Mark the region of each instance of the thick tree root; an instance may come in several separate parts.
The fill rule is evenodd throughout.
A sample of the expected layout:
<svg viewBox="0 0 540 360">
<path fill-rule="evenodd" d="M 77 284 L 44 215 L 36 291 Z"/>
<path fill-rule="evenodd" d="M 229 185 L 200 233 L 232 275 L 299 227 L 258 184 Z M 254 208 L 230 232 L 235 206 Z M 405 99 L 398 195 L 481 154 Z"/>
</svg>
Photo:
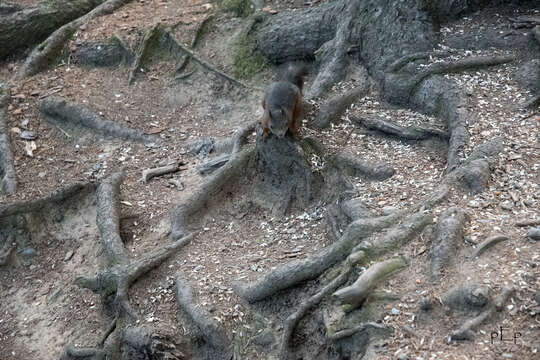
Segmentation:
<svg viewBox="0 0 540 360">
<path fill-rule="evenodd" d="M 290 353 L 289 344 L 295 328 L 300 320 L 305 316 L 308 311 L 322 301 L 322 300 L 346 281 L 351 270 L 352 261 L 348 261 L 348 263 L 341 273 L 333 279 L 330 283 L 326 285 L 314 295 L 302 302 L 296 311 L 287 317 L 285 321 L 280 348 L 280 360 L 288 360 L 290 357 Z"/>
<path fill-rule="evenodd" d="M 50 204 L 60 204 L 69 198 L 81 194 L 91 193 L 95 190 L 96 185 L 92 183 L 76 183 L 67 187 L 55 190 L 49 196 L 35 200 L 29 201 L 17 201 L 7 204 L 0 204 L 0 218 L 20 214 L 40 211 Z"/>
<path fill-rule="evenodd" d="M 403 246 L 420 234 L 426 226 L 433 224 L 433 216 L 428 212 L 421 211 L 411 215 L 404 219 L 402 223 L 398 224 L 391 228 L 386 232 L 374 238 L 367 239 L 362 242 L 353 249 L 353 252 L 364 251 L 366 255 L 366 260 L 377 258 L 395 249 Z"/>
<path fill-rule="evenodd" d="M 215 173 L 210 180 L 204 184 L 201 188 L 190 196 L 186 201 L 175 208 L 171 214 L 171 238 L 174 241 L 184 236 L 186 222 L 189 217 L 193 215 L 206 206 L 209 201 L 219 194 L 224 186 L 234 183 L 238 178 L 242 177 L 248 164 L 254 153 L 253 149 L 245 149 L 236 154 L 232 155 L 228 162 Z"/>
<path fill-rule="evenodd" d="M 100 234 L 106 262 L 104 268 L 100 269 L 94 277 L 78 277 L 75 281 L 79 286 L 87 288 L 101 295 L 105 304 L 110 306 L 115 318 L 112 325 L 107 331 L 99 346 L 104 348 L 77 349 L 68 347 L 65 354 L 65 359 L 87 358 L 99 358 L 104 352 L 108 358 L 120 358 L 121 347 L 125 341 L 124 330 L 139 317 L 129 304 L 128 291 L 131 284 L 143 275 L 160 264 L 188 243 L 191 239 L 191 234 L 176 242 L 153 249 L 140 258 L 134 259 L 130 258 L 122 242 L 119 232 L 120 211 L 119 206 L 119 188 L 124 176 L 122 171 L 111 175 L 100 183 L 96 191 L 97 207 L 97 216 L 96 221 Z"/>
<path fill-rule="evenodd" d="M 148 50 L 151 44 L 151 42 L 155 40 L 156 36 L 158 36 L 159 22 L 153 26 L 153 27 L 146 31 L 141 44 L 136 52 L 133 64 L 129 72 L 128 80 L 128 84 L 132 85 L 135 80 L 136 74 L 139 70 L 143 62 L 147 56 Z"/>
<path fill-rule="evenodd" d="M 505 241 L 509 239 L 507 235 L 498 235 L 492 236 L 484 241 L 482 243 L 478 245 L 471 255 L 471 259 L 474 259 L 478 257 L 485 251 L 489 248 L 500 242 Z"/>
<path fill-rule="evenodd" d="M 20 80 L 33 75 L 41 71 L 52 63 L 62 49 L 75 31 L 84 24 L 95 18 L 111 13 L 120 7 L 133 0 L 107 0 L 83 16 L 64 25 L 52 33 L 48 38 L 35 48 L 27 58 L 18 73 L 15 75 L 14 80 Z"/>
<path fill-rule="evenodd" d="M 338 331 L 330 335 L 328 335 L 328 339 L 333 341 L 337 341 L 351 336 L 359 332 L 365 331 L 371 329 L 384 330 L 388 330 L 388 327 L 377 323 L 371 322 L 366 322 L 368 323 L 363 323 L 354 327 Z"/>
<path fill-rule="evenodd" d="M 18 49 L 32 46 L 47 36 L 59 27 L 72 20 L 83 15 L 97 6 L 101 4 L 105 0 L 56 0 L 54 1 L 42 1 L 33 6 L 21 8 L 17 7 L 6 9 L 7 4 L 0 5 L 4 11 L 0 11 L 0 59 L 10 55 Z"/>
<path fill-rule="evenodd" d="M 353 309 L 361 305 L 378 283 L 386 279 L 393 274 L 405 268 L 407 264 L 403 258 L 399 257 L 383 261 L 370 266 L 365 272 L 361 274 L 357 280 L 351 285 L 337 291 L 332 295 L 342 303 L 350 305 L 349 309 Z"/>
<path fill-rule="evenodd" d="M 390 64 L 386 70 L 388 72 L 396 72 L 400 70 L 408 64 L 417 60 L 424 59 L 428 59 L 432 57 L 446 57 L 452 55 L 452 51 L 442 50 L 433 50 L 435 51 L 430 51 L 414 53 L 406 55 L 396 60 Z"/>
<path fill-rule="evenodd" d="M 304 281 L 313 279 L 317 277 L 334 264 L 344 260 L 361 240 L 392 225 L 400 219 L 404 214 L 402 213 L 398 213 L 378 218 L 361 219 L 352 223 L 338 241 L 306 259 L 293 261 L 279 266 L 274 270 L 268 273 L 261 279 L 249 283 L 235 282 L 232 285 L 236 293 L 245 300 L 250 303 L 262 300 L 280 291 L 299 284 Z"/>
<path fill-rule="evenodd" d="M 446 176 L 441 186 L 459 186 L 467 190 L 473 194 L 477 194 L 483 192 L 487 187 L 491 171 L 490 168 L 495 162 L 499 153 L 503 151 L 504 146 L 502 137 L 498 137 L 481 144 L 475 148 L 468 158 L 464 161 L 462 165 Z"/>
<path fill-rule="evenodd" d="M 515 56 L 509 55 L 503 56 L 477 56 L 469 57 L 453 61 L 446 61 L 434 63 L 416 73 L 391 72 L 387 74 L 385 81 L 385 92 L 389 98 L 400 103 L 407 103 L 420 83 L 431 76 L 452 73 L 461 72 L 467 70 L 472 70 L 480 68 L 499 65 L 511 62 L 515 60 Z"/>
<path fill-rule="evenodd" d="M 9 100 L 9 95 L 2 95 L 3 88 L 0 88 L 0 192 L 11 194 L 16 192 L 17 186 L 17 181 L 15 171 L 8 130 L 6 126 L 6 107 Z"/>
<path fill-rule="evenodd" d="M 329 127 L 330 123 L 337 122 L 353 102 L 367 94 L 369 88 L 366 83 L 364 86 L 355 87 L 344 94 L 332 97 L 322 104 L 317 116 L 311 124 L 311 126 L 318 128 L 324 128 Z"/>
<path fill-rule="evenodd" d="M 351 154 L 339 153 L 332 156 L 328 161 L 331 164 L 346 174 L 350 176 L 358 177 L 376 181 L 383 181 L 391 177 L 395 174 L 395 169 L 384 163 L 378 163 L 372 164 L 359 159 Z"/>
<path fill-rule="evenodd" d="M 373 130 L 388 136 L 395 137 L 406 140 L 423 140 L 435 138 L 447 141 L 449 137 L 448 133 L 439 129 L 418 127 L 413 126 L 405 127 L 380 118 L 362 116 L 364 117 L 349 117 L 353 122 L 362 126 L 370 130 Z"/>
<path fill-rule="evenodd" d="M 500 312 L 508 299 L 513 293 L 515 290 L 513 286 L 509 285 L 504 287 L 502 291 L 494 301 L 488 305 L 487 309 L 486 309 L 481 313 L 477 316 L 467 321 L 459 328 L 453 332 L 450 336 L 450 340 L 471 340 L 474 336 L 472 330 L 480 325 L 495 314 L 496 312 Z"/>
<path fill-rule="evenodd" d="M 204 358 L 213 359 L 222 359 L 227 360 L 231 359 L 231 342 L 223 330 L 207 311 L 197 304 L 193 298 L 192 291 L 190 287 L 186 281 L 182 279 L 180 275 L 176 274 L 175 278 L 177 293 L 177 298 L 179 307 L 189 320 L 194 326 L 195 335 L 193 337 L 194 342 L 199 344 L 198 352 L 204 354 Z"/>
<path fill-rule="evenodd" d="M 438 278 L 443 270 L 455 255 L 456 248 L 463 239 L 463 228 L 469 217 L 465 211 L 459 208 L 453 207 L 443 212 L 439 218 L 436 231 L 435 238 L 433 242 L 431 253 L 431 275 L 434 279 Z"/>
<path fill-rule="evenodd" d="M 253 131 L 258 122 L 252 122 L 237 130 L 231 139 L 228 139 L 222 147 L 230 149 L 230 156 L 228 160 L 198 191 L 194 193 L 183 203 L 177 206 L 171 214 L 171 237 L 173 241 L 179 239 L 184 235 L 186 222 L 188 218 L 206 206 L 208 202 L 218 194 L 225 185 L 234 183 L 237 179 L 246 175 L 245 171 L 254 154 L 254 149 L 244 149 L 244 146 L 247 142 L 247 138 Z"/>
<path fill-rule="evenodd" d="M 143 134 L 141 131 L 121 126 L 112 121 L 105 119 L 98 115 L 88 108 L 77 103 L 55 96 L 43 99 L 39 105 L 40 112 L 45 115 L 46 119 L 58 123 L 64 123 L 81 127 L 86 128 L 96 133 L 106 136 L 130 140 L 145 142 L 149 142 L 158 140 L 155 136 Z"/>
</svg>

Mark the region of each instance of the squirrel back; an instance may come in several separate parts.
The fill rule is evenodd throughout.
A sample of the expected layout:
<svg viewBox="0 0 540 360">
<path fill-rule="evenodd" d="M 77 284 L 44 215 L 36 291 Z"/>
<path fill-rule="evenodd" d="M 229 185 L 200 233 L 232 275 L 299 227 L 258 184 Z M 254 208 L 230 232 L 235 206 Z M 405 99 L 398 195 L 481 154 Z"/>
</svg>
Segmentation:
<svg viewBox="0 0 540 360">
<path fill-rule="evenodd" d="M 270 132 L 279 137 L 283 137 L 289 131 L 294 138 L 296 136 L 302 114 L 302 98 L 303 78 L 306 74 L 306 67 L 296 64 L 289 64 L 278 72 L 277 80 L 269 85 L 263 98 L 262 104 L 264 111 L 261 121 L 263 128 L 263 133 L 265 140 Z"/>
</svg>

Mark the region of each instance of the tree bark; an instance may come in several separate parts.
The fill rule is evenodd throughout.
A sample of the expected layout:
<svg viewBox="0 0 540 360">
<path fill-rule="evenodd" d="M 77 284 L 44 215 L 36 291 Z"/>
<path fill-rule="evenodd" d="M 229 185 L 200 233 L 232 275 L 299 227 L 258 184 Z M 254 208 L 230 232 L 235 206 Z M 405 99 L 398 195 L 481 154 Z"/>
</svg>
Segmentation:
<svg viewBox="0 0 540 360">
<path fill-rule="evenodd" d="M 100 4 L 105 0 L 56 0 L 54 1 L 41 1 L 37 5 L 4 15 L 0 14 L 0 59 L 2 59 L 19 49 L 31 47 L 44 39 L 59 27 L 85 14 Z"/>
</svg>

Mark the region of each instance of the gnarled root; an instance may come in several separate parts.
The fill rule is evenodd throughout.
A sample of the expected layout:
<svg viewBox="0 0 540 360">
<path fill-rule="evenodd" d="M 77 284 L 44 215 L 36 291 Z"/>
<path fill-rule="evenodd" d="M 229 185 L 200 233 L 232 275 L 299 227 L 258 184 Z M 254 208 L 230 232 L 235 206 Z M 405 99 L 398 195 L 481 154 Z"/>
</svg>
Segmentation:
<svg viewBox="0 0 540 360">
<path fill-rule="evenodd" d="M 463 240 L 463 228 L 468 218 L 468 216 L 465 211 L 459 208 L 452 207 L 443 212 L 439 218 L 437 225 L 436 233 L 432 248 L 431 271 L 431 276 L 436 279 L 440 274 L 444 267 L 448 264 L 455 254 L 457 245 Z"/>
<path fill-rule="evenodd" d="M 51 96 L 41 101 L 39 108 L 40 112 L 45 115 L 47 120 L 51 120 L 57 123 L 65 123 L 69 125 L 74 125 L 86 128 L 92 131 L 104 135 L 124 139 L 146 142 L 155 141 L 156 137 L 144 134 L 138 130 L 120 126 L 116 122 L 105 119 L 94 112 L 90 109 L 77 103 L 55 96 Z"/>
<path fill-rule="evenodd" d="M 9 99 L 9 95 L 0 95 L 0 192 L 11 194 L 16 192 L 17 182 L 10 142 L 9 135 L 6 125 L 6 107 Z M 2 90 L 0 87 L 0 93 Z"/>
<path fill-rule="evenodd" d="M 386 279 L 396 272 L 401 270 L 406 267 L 406 261 L 400 257 L 383 261 L 370 266 L 365 272 L 361 274 L 357 280 L 351 285 L 337 291 L 332 295 L 335 297 L 342 303 L 348 304 L 352 308 L 359 306 L 369 295 L 372 289 L 380 282 Z"/>
<path fill-rule="evenodd" d="M 361 219 L 351 223 L 339 240 L 306 259 L 293 261 L 279 266 L 274 270 L 265 275 L 262 279 L 248 283 L 235 282 L 231 285 L 237 294 L 250 303 L 262 300 L 272 295 L 277 292 L 296 285 L 304 281 L 316 278 L 331 266 L 345 259 L 359 242 L 374 233 L 383 230 L 399 220 L 405 213 L 399 213 L 377 218 Z"/>
<path fill-rule="evenodd" d="M 507 284 L 503 289 L 496 299 L 492 303 L 488 305 L 487 309 L 474 318 L 468 320 L 459 328 L 453 332 L 450 336 L 450 340 L 471 340 L 474 336 L 472 330 L 480 325 L 495 314 L 496 312 L 500 312 L 508 299 L 513 293 L 515 290 L 513 286 Z"/>
<path fill-rule="evenodd" d="M 198 349 L 203 352 L 207 355 L 207 358 L 216 359 L 224 359 L 229 360 L 231 357 L 231 351 L 230 340 L 219 325 L 212 319 L 211 315 L 193 300 L 192 290 L 186 281 L 181 278 L 177 273 L 175 277 L 178 304 L 183 313 L 188 317 L 188 319 L 192 324 L 196 333 L 195 342 L 199 343 L 199 347 L 205 347 L 205 349 Z M 201 338 L 203 341 L 196 341 Z"/>
</svg>

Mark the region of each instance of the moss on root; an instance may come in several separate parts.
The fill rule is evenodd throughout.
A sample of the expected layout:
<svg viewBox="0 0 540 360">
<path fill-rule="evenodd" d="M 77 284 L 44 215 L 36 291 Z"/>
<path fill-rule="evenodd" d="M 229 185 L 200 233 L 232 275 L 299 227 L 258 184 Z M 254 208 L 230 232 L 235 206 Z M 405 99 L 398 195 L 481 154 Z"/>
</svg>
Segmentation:
<svg viewBox="0 0 540 360">
<path fill-rule="evenodd" d="M 222 11 L 231 12 L 240 17 L 246 17 L 250 15 L 254 10 L 250 0 L 220 0 L 219 5 Z"/>
<path fill-rule="evenodd" d="M 250 21 L 240 35 L 237 42 L 232 50 L 233 64 L 234 73 L 235 77 L 242 79 L 246 79 L 250 78 L 257 73 L 263 70 L 267 65 L 267 60 L 257 48 L 255 38 L 252 33 L 252 29 L 260 20 L 256 18 Z"/>
</svg>

